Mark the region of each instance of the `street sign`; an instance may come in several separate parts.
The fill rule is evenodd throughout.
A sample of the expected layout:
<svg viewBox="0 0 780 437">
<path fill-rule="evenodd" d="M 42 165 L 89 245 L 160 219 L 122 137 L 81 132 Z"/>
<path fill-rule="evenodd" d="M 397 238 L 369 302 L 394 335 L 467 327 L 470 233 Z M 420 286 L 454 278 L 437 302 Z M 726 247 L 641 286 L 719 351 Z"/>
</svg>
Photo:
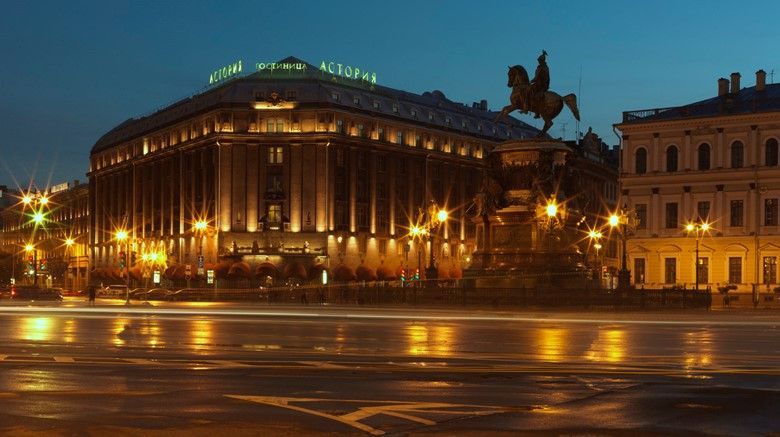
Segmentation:
<svg viewBox="0 0 780 437">
<path fill-rule="evenodd" d="M 209 284 L 213 284 L 214 282 L 214 270 L 209 269 L 208 271 L 207 269 L 207 283 Z"/>
<path fill-rule="evenodd" d="M 186 264 L 185 267 L 185 278 L 188 280 L 190 280 L 192 276 L 191 264 Z"/>
<path fill-rule="evenodd" d="M 205 264 L 204 257 L 203 255 L 198 255 L 197 264 L 197 274 L 202 276 L 203 275 L 205 270 L 204 268 Z"/>
<path fill-rule="evenodd" d="M 161 274 L 159 270 L 155 270 L 153 273 L 153 283 L 156 284 L 160 284 L 161 276 Z"/>
</svg>

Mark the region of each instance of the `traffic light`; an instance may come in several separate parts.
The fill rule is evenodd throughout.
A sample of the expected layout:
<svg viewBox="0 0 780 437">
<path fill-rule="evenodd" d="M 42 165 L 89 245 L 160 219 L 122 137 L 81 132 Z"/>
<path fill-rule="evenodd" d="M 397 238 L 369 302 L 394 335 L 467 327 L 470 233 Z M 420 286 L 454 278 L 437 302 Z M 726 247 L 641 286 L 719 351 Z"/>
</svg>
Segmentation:
<svg viewBox="0 0 780 437">
<path fill-rule="evenodd" d="M 400 279 L 403 284 L 406 280 L 405 273 L 405 269 L 402 268 L 401 271 Z"/>
<path fill-rule="evenodd" d="M 27 271 L 29 272 L 33 272 L 35 267 L 34 264 L 34 258 L 33 256 L 29 256 L 28 258 Z"/>
<path fill-rule="evenodd" d="M 124 269 L 126 264 L 126 260 L 125 255 L 126 255 L 124 251 L 120 251 L 118 257 L 119 255 L 119 265 L 120 269 Z"/>
<path fill-rule="evenodd" d="M 419 273 L 419 269 L 415 269 L 415 271 L 414 280 L 419 281 L 420 277 Z"/>
<path fill-rule="evenodd" d="M 43 271 L 47 269 L 47 262 L 46 258 L 42 258 L 40 261 L 40 270 L 42 270 Z"/>
</svg>

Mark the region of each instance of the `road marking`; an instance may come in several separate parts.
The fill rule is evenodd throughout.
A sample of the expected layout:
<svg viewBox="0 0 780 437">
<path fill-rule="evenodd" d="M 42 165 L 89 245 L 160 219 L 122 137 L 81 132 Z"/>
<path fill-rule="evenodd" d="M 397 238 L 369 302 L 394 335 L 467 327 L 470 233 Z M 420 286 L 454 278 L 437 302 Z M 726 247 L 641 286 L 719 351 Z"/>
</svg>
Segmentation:
<svg viewBox="0 0 780 437">
<path fill-rule="evenodd" d="M 412 402 L 342 399 L 326 398 L 299 398 L 264 396 L 236 395 L 225 394 L 225 397 L 274 406 L 325 418 L 342 423 L 374 435 L 384 435 L 385 431 L 367 425 L 359 421 L 379 415 L 386 415 L 429 426 L 436 425 L 435 421 L 412 414 L 445 414 L 461 416 L 482 416 L 507 412 L 528 411 L 536 409 L 538 407 L 509 407 L 431 402 Z M 361 403 L 370 405 L 359 407 L 355 411 L 341 415 L 330 414 L 293 404 L 307 403 L 318 402 Z M 450 408 L 460 408 L 454 411 Z"/>
<path fill-rule="evenodd" d="M 73 363 L 75 362 L 74 358 L 70 357 L 55 356 L 53 357 L 54 361 L 55 361 L 59 363 Z"/>
</svg>

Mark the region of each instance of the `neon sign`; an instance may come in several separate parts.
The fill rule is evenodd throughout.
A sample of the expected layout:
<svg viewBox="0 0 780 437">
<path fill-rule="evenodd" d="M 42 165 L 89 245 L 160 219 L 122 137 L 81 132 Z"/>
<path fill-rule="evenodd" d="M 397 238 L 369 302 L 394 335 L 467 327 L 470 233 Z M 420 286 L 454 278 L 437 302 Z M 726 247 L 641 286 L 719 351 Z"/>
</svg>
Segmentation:
<svg viewBox="0 0 780 437">
<path fill-rule="evenodd" d="M 235 76 L 241 73 L 243 69 L 241 60 L 228 65 L 216 70 L 210 74 L 209 81 L 210 85 L 227 79 L 231 77 Z"/>
<path fill-rule="evenodd" d="M 306 63 L 282 63 L 270 62 L 264 63 L 256 63 L 255 66 L 258 71 L 267 70 L 302 70 L 306 71 L 307 67 Z"/>
<path fill-rule="evenodd" d="M 322 60 L 319 70 L 322 72 L 357 80 L 359 79 L 374 84 L 376 83 L 376 73 L 367 71 L 365 69 L 361 70 L 360 68 L 331 61 L 326 61 Z"/>
</svg>

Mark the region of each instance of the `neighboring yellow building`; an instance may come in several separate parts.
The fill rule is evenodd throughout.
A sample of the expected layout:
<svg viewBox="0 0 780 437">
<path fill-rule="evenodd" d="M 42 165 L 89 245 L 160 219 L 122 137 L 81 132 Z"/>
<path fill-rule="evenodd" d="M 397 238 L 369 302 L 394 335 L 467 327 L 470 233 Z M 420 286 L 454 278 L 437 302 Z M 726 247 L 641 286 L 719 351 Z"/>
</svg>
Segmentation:
<svg viewBox="0 0 780 437">
<path fill-rule="evenodd" d="M 734 284 L 742 291 L 748 291 L 759 285 L 761 292 L 778 284 L 777 264 L 780 253 L 780 231 L 778 213 L 780 194 L 780 167 L 778 163 L 778 142 L 780 138 L 780 84 L 766 84 L 766 73 L 760 69 L 756 74 L 756 86 L 740 89 L 740 73 L 731 73 L 731 80 L 718 79 L 718 97 L 677 107 L 624 112 L 623 121 L 615 126 L 622 134 L 621 160 L 622 204 L 626 204 L 637 213 L 639 223 L 627 246 L 629 266 L 635 286 L 652 288 L 676 284 L 692 287 L 696 284 L 695 254 L 698 228 L 686 232 L 686 224 L 710 226 L 709 230 L 699 232 L 699 287 Z"/>
</svg>

